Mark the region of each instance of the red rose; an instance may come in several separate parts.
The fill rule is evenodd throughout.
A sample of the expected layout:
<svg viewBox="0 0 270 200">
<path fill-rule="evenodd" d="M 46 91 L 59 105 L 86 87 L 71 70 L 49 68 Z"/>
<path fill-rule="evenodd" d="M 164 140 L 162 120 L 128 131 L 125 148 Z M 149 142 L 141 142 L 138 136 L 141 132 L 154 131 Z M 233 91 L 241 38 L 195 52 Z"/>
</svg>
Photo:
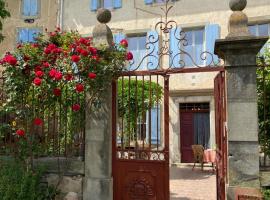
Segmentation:
<svg viewBox="0 0 270 200">
<path fill-rule="evenodd" d="M 47 62 L 44 62 L 42 65 L 47 68 L 51 65 Z"/>
<path fill-rule="evenodd" d="M 84 91 L 84 87 L 83 84 L 77 84 L 75 90 L 76 88 L 76 90 L 78 93 Z"/>
<path fill-rule="evenodd" d="M 80 57 L 76 55 L 72 55 L 72 58 L 71 56 L 72 61 L 76 63 L 80 61 Z"/>
<path fill-rule="evenodd" d="M 42 82 L 42 79 L 41 79 L 37 77 L 33 80 L 33 82 L 36 86 L 40 86 Z"/>
<path fill-rule="evenodd" d="M 36 66 L 34 70 L 35 72 L 39 71 L 43 71 L 42 70 L 41 66 Z"/>
<path fill-rule="evenodd" d="M 79 104 L 76 104 L 72 105 L 72 110 L 75 111 L 75 112 L 80 110 L 80 105 Z"/>
<path fill-rule="evenodd" d="M 81 53 L 81 55 L 86 56 L 90 55 L 89 54 L 89 52 L 85 50 L 82 50 Z"/>
<path fill-rule="evenodd" d="M 47 48 L 45 48 L 44 51 L 45 54 L 50 54 L 51 53 L 51 49 Z"/>
<path fill-rule="evenodd" d="M 58 71 L 57 71 L 54 76 L 56 80 L 61 80 L 62 78 L 62 73 Z"/>
<path fill-rule="evenodd" d="M 73 78 L 72 74 L 66 74 L 65 76 L 65 80 L 69 81 L 73 79 Z"/>
<path fill-rule="evenodd" d="M 53 91 L 54 95 L 57 96 L 61 96 L 61 89 L 57 88 L 56 87 Z"/>
<path fill-rule="evenodd" d="M 11 65 L 15 66 L 17 63 L 17 59 L 13 56 L 9 54 L 8 55 L 7 54 L 3 60 L 5 62 L 10 64 Z"/>
<path fill-rule="evenodd" d="M 40 118 L 35 118 L 34 120 L 34 124 L 38 126 L 42 125 L 43 124 L 43 120 Z"/>
<path fill-rule="evenodd" d="M 98 62 L 99 61 L 99 57 L 97 55 L 93 55 L 95 56 L 92 56 L 92 60 L 93 59 Z"/>
<path fill-rule="evenodd" d="M 126 55 L 126 60 L 132 60 L 133 58 L 133 54 L 130 52 L 129 51 Z"/>
<path fill-rule="evenodd" d="M 89 47 L 88 49 L 91 53 L 92 55 L 96 55 L 97 53 L 97 49 L 93 47 Z"/>
<path fill-rule="evenodd" d="M 80 38 L 79 41 L 81 44 L 88 45 L 88 40 L 85 38 Z"/>
<path fill-rule="evenodd" d="M 41 71 L 36 71 L 35 74 L 37 77 L 41 77 L 45 74 Z"/>
<path fill-rule="evenodd" d="M 49 76 L 52 78 L 54 78 L 57 71 L 58 70 L 52 69 L 49 71 Z"/>
<path fill-rule="evenodd" d="M 51 43 L 52 44 L 50 44 L 46 47 L 51 50 L 55 49 L 56 48 L 58 47 L 56 45 Z"/>
<path fill-rule="evenodd" d="M 120 45 L 126 48 L 128 47 L 128 41 L 125 39 L 124 39 L 120 41 Z"/>
<path fill-rule="evenodd" d="M 95 79 L 96 78 L 96 74 L 91 72 L 89 74 L 88 72 L 88 77 L 91 79 Z"/>
<path fill-rule="evenodd" d="M 16 134 L 20 136 L 24 136 L 25 135 L 25 131 L 22 129 L 18 129 L 16 132 Z"/>
</svg>

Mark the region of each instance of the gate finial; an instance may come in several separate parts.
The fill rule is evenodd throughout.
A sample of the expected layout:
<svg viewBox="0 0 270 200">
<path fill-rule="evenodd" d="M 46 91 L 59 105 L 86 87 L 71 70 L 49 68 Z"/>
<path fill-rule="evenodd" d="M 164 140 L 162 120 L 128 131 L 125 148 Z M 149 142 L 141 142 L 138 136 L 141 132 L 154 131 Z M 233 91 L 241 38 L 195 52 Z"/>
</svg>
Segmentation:
<svg viewBox="0 0 270 200">
<path fill-rule="evenodd" d="M 228 28 L 229 29 L 229 33 L 226 38 L 231 38 L 247 36 L 251 36 L 251 35 L 248 29 L 248 18 L 246 14 L 243 11 L 245 8 L 247 4 L 247 0 L 230 0 L 229 6 L 233 12 L 231 16 L 230 17 Z"/>
<path fill-rule="evenodd" d="M 97 19 L 99 23 L 95 26 L 92 33 L 93 33 L 93 42 L 96 47 L 104 47 L 104 46 L 108 48 L 112 46 L 113 42 L 113 35 L 111 29 L 105 24 L 108 23 L 111 19 L 111 14 L 110 10 L 102 8 L 97 11 Z"/>
</svg>

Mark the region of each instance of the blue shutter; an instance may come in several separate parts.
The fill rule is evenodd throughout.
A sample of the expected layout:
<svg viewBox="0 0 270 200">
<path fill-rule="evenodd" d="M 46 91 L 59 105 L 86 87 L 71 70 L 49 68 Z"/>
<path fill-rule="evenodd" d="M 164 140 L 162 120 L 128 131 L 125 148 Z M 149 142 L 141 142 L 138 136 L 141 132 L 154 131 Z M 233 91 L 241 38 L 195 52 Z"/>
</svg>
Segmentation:
<svg viewBox="0 0 270 200">
<path fill-rule="evenodd" d="M 215 40 L 220 38 L 220 28 L 218 24 L 210 24 L 205 27 L 205 34 L 206 46 L 205 50 L 209 52 L 214 55 L 214 58 L 214 62 L 216 65 L 218 62 L 218 56 L 215 55 L 214 54 Z M 211 56 L 207 56 L 206 65 L 208 65 L 213 64 L 212 62 L 211 64 L 212 59 Z"/>
<path fill-rule="evenodd" d="M 30 16 L 37 16 L 38 14 L 38 0 L 31 0 L 30 3 L 31 1 L 30 8 Z"/>
<path fill-rule="evenodd" d="M 179 40 L 181 37 L 180 38 L 181 29 L 182 28 L 179 27 L 171 29 L 170 34 L 170 48 L 171 54 L 169 62 L 169 66 L 173 68 L 178 67 L 180 67 L 180 59 Z"/>
<path fill-rule="evenodd" d="M 17 42 L 19 43 L 23 43 L 28 42 L 28 29 L 26 28 L 24 29 L 19 29 L 18 31 L 18 35 Z"/>
<path fill-rule="evenodd" d="M 122 6 L 122 0 L 114 0 L 114 8 L 121 8 Z"/>
<path fill-rule="evenodd" d="M 26 16 L 30 16 L 31 8 L 31 0 L 23 0 L 23 15 Z"/>
<path fill-rule="evenodd" d="M 153 144 L 157 144 L 157 138 L 160 145 L 161 133 L 161 118 L 160 107 L 155 107 L 150 110 L 151 114 L 151 143 Z M 146 123 L 147 121 L 146 128 L 146 140 L 148 143 L 149 139 L 149 120 L 149 111 L 147 111 L 146 116 Z"/>
<path fill-rule="evenodd" d="M 91 0 L 91 9 L 92 11 L 96 11 L 98 9 L 99 5 L 99 0 Z"/>
<path fill-rule="evenodd" d="M 147 65 L 147 69 L 150 70 L 154 70 L 159 68 L 159 54 L 158 56 L 159 50 L 159 36 L 157 32 L 155 31 L 149 31 L 147 34 L 147 43 L 149 42 L 153 42 L 153 44 L 150 44 L 146 46 L 146 49 L 149 51 L 146 53 L 150 53 L 152 54 L 148 55 Z"/>
<path fill-rule="evenodd" d="M 35 42 L 35 38 L 39 35 L 37 34 L 41 32 L 40 31 L 39 29 L 29 29 L 28 34 L 28 42 Z"/>
<path fill-rule="evenodd" d="M 144 0 L 145 2 L 145 4 L 152 4 L 153 2 L 153 0 Z"/>
</svg>

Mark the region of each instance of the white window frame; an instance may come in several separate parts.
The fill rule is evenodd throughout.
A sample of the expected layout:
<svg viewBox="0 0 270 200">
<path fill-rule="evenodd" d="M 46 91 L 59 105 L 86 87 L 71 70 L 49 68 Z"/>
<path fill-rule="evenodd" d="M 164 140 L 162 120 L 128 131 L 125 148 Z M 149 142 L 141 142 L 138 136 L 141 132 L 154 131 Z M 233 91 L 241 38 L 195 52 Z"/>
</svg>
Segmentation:
<svg viewBox="0 0 270 200">
<path fill-rule="evenodd" d="M 98 0 L 98 8 L 103 8 L 110 9 L 114 9 L 114 0 L 110 0 L 112 4 L 112 7 L 107 7 L 109 8 L 105 7 L 104 6 L 104 1 L 106 0 Z"/>
<path fill-rule="evenodd" d="M 270 37 L 270 22 L 262 22 L 260 23 L 259 21 L 258 23 L 254 23 L 247 25 L 250 26 L 255 26 L 256 28 L 256 35 L 254 36 L 259 36 L 259 25 L 262 25 L 267 24 L 268 26 L 268 34 Z"/>
</svg>

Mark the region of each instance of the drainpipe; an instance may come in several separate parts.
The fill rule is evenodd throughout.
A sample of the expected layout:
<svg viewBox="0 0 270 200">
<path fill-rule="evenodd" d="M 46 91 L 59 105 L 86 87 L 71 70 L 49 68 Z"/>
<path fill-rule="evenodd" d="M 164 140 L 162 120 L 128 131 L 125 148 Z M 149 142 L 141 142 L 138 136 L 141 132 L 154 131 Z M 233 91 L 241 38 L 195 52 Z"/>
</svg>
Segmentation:
<svg viewBox="0 0 270 200">
<path fill-rule="evenodd" d="M 62 30 L 63 28 L 63 8 L 64 0 L 58 0 L 58 9 L 59 7 L 58 12 L 57 26 Z"/>
</svg>

